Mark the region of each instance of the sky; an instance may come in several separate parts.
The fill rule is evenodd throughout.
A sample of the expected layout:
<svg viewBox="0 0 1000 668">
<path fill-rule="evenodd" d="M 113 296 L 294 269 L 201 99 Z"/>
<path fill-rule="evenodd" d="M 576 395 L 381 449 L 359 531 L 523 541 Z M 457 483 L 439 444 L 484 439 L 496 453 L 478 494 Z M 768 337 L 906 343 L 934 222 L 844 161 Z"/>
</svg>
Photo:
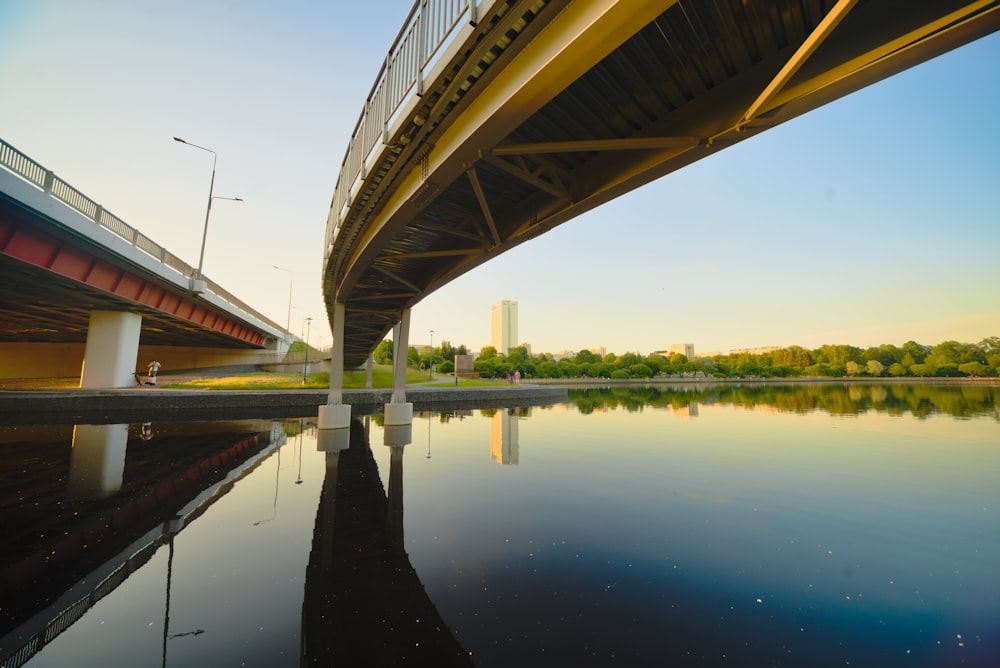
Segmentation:
<svg viewBox="0 0 1000 668">
<path fill-rule="evenodd" d="M 1000 36 L 996 33 L 734 146 L 561 225 L 460 277 L 412 307 L 410 344 L 465 344 L 472 352 L 490 343 L 490 306 L 504 299 L 518 301 L 519 337 L 535 353 L 603 347 L 609 352 L 653 352 L 674 343 L 693 343 L 697 353 L 764 346 L 847 344 L 863 347 L 914 340 L 929 346 L 947 340 L 975 343 L 1000 331 Z M 0 137 L 193 266 L 197 265 L 212 167 L 212 154 L 172 141 L 175 136 L 218 153 L 214 195 L 245 200 L 213 202 L 205 250 L 204 274 L 270 318 L 320 347 L 332 343 L 321 289 L 322 249 L 328 209 L 347 143 L 383 59 L 413 0 L 379 0 L 377 13 L 366 3 L 238 0 L 104 0 L 0 0 Z"/>
</svg>

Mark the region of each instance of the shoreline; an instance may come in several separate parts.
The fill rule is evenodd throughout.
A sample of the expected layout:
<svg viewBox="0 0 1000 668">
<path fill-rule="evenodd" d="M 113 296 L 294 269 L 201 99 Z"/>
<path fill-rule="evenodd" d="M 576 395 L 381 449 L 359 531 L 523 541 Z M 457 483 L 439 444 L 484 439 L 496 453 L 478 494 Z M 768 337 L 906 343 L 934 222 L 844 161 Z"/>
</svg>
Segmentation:
<svg viewBox="0 0 1000 668">
<path fill-rule="evenodd" d="M 327 403 L 328 390 L 199 390 L 135 387 L 102 390 L 63 389 L 0 390 L 0 425 L 49 424 L 101 424 L 134 422 L 300 417 L 318 414 L 318 407 Z M 407 401 L 413 404 L 414 412 L 488 408 L 512 408 L 536 405 L 550 405 L 568 401 L 568 387 L 522 384 L 514 386 L 453 388 L 449 387 L 406 387 Z M 392 388 L 343 390 L 343 403 L 351 405 L 353 416 L 379 414 L 391 400 Z"/>
</svg>

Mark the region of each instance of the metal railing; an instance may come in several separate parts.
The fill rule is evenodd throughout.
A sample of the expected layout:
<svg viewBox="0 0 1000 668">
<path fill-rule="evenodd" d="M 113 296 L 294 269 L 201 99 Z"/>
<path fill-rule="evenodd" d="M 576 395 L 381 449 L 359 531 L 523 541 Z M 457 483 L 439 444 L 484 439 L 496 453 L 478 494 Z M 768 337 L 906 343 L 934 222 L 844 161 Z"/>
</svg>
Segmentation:
<svg viewBox="0 0 1000 668">
<path fill-rule="evenodd" d="M 132 227 L 44 167 L 0 138 L 0 166 L 109 231 L 152 258 L 187 278 L 194 276 L 195 269 L 139 231 Z M 208 290 L 225 301 L 233 308 L 279 331 L 284 331 L 284 328 L 240 300 L 213 281 L 202 276 Z"/>
<path fill-rule="evenodd" d="M 335 188 L 327 223 L 324 258 L 328 258 L 341 223 L 342 212 L 356 193 L 351 190 L 356 181 L 365 179 L 364 164 L 377 143 L 389 141 L 393 118 L 407 100 L 422 94 L 425 74 L 443 47 L 457 32 L 463 19 L 474 25 L 498 0 L 415 0 L 413 5 L 384 60 L 350 139 Z"/>
</svg>

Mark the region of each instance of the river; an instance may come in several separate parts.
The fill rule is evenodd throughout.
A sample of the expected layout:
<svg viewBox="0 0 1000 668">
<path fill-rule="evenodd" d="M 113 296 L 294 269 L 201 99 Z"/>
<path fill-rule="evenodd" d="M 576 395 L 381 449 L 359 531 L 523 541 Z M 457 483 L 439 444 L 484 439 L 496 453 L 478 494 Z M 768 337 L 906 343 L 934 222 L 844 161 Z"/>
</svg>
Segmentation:
<svg viewBox="0 0 1000 668">
<path fill-rule="evenodd" d="M 875 384 L 621 387 L 572 390 L 567 404 L 416 414 L 411 430 L 385 431 L 378 416 L 356 417 L 349 438 L 315 430 L 315 416 L 277 420 L 0 427 L 0 510 L 5 536 L 0 562 L 0 660 L 3 666 L 292 666 L 300 665 L 649 666 L 996 666 L 1000 655 L 1000 395 L 997 386 Z"/>
</svg>

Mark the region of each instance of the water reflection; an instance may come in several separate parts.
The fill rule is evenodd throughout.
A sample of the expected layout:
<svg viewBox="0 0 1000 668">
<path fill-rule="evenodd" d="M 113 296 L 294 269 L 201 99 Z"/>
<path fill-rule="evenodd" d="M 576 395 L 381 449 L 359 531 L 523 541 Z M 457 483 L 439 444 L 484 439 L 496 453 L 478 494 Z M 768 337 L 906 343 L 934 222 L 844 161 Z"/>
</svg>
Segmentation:
<svg viewBox="0 0 1000 668">
<path fill-rule="evenodd" d="M 64 428 L 0 428 L 0 448 L 4 454 L 2 510 L 6 534 L 0 559 L 0 581 L 4 602 L 0 616 L 0 654 L 4 666 L 19 666 L 60 634 L 146 563 L 161 546 L 169 543 L 172 562 L 174 535 L 226 493 L 227 484 L 257 463 L 264 453 L 284 442 L 285 432 L 268 423 L 212 423 L 164 425 L 155 453 L 149 452 L 150 425 L 80 425 Z M 67 429 L 73 430 L 68 453 L 63 439 Z M 16 485 L 17 495 L 9 494 Z"/>
<path fill-rule="evenodd" d="M 467 653 L 457 642 L 435 608 L 407 556 L 404 546 L 403 513 L 403 435 L 398 431 L 386 438 L 390 453 L 388 495 L 383 494 L 377 466 L 367 440 L 365 427 L 356 419 L 352 421 L 349 448 L 335 446 L 325 450 L 325 472 L 306 575 L 302 622 L 302 665 L 330 666 L 344 661 L 345 665 L 395 665 L 472 666 Z"/>
<path fill-rule="evenodd" d="M 974 385 L 893 384 L 872 382 L 861 384 L 800 383 L 790 384 L 689 385 L 675 387 L 658 385 L 633 386 L 626 385 L 569 390 L 569 401 L 585 414 L 619 408 L 632 412 L 641 411 L 644 407 L 669 408 L 693 417 L 698 416 L 698 405 L 730 405 L 756 409 L 769 408 L 784 412 L 803 413 L 821 411 L 836 415 L 857 415 L 872 411 L 896 415 L 910 414 L 922 418 L 937 413 L 958 417 L 991 416 L 1000 420 L 1000 393 L 995 385 Z"/>
<path fill-rule="evenodd" d="M 991 666 L 1000 652 L 1000 578 L 997 574 L 1000 442 L 992 388 L 910 388 L 855 384 L 798 389 L 800 397 L 775 388 L 621 388 L 575 393 L 571 403 L 552 407 L 420 413 L 407 428 L 384 428 L 377 416 L 355 419 L 350 430 L 318 433 L 311 418 L 284 421 L 129 425 L 123 460 L 118 426 L 86 445 L 73 426 L 0 429 L 0 510 L 7 533 L 0 555 L 0 666 L 55 665 L 446 665 L 774 665 Z"/>
</svg>

